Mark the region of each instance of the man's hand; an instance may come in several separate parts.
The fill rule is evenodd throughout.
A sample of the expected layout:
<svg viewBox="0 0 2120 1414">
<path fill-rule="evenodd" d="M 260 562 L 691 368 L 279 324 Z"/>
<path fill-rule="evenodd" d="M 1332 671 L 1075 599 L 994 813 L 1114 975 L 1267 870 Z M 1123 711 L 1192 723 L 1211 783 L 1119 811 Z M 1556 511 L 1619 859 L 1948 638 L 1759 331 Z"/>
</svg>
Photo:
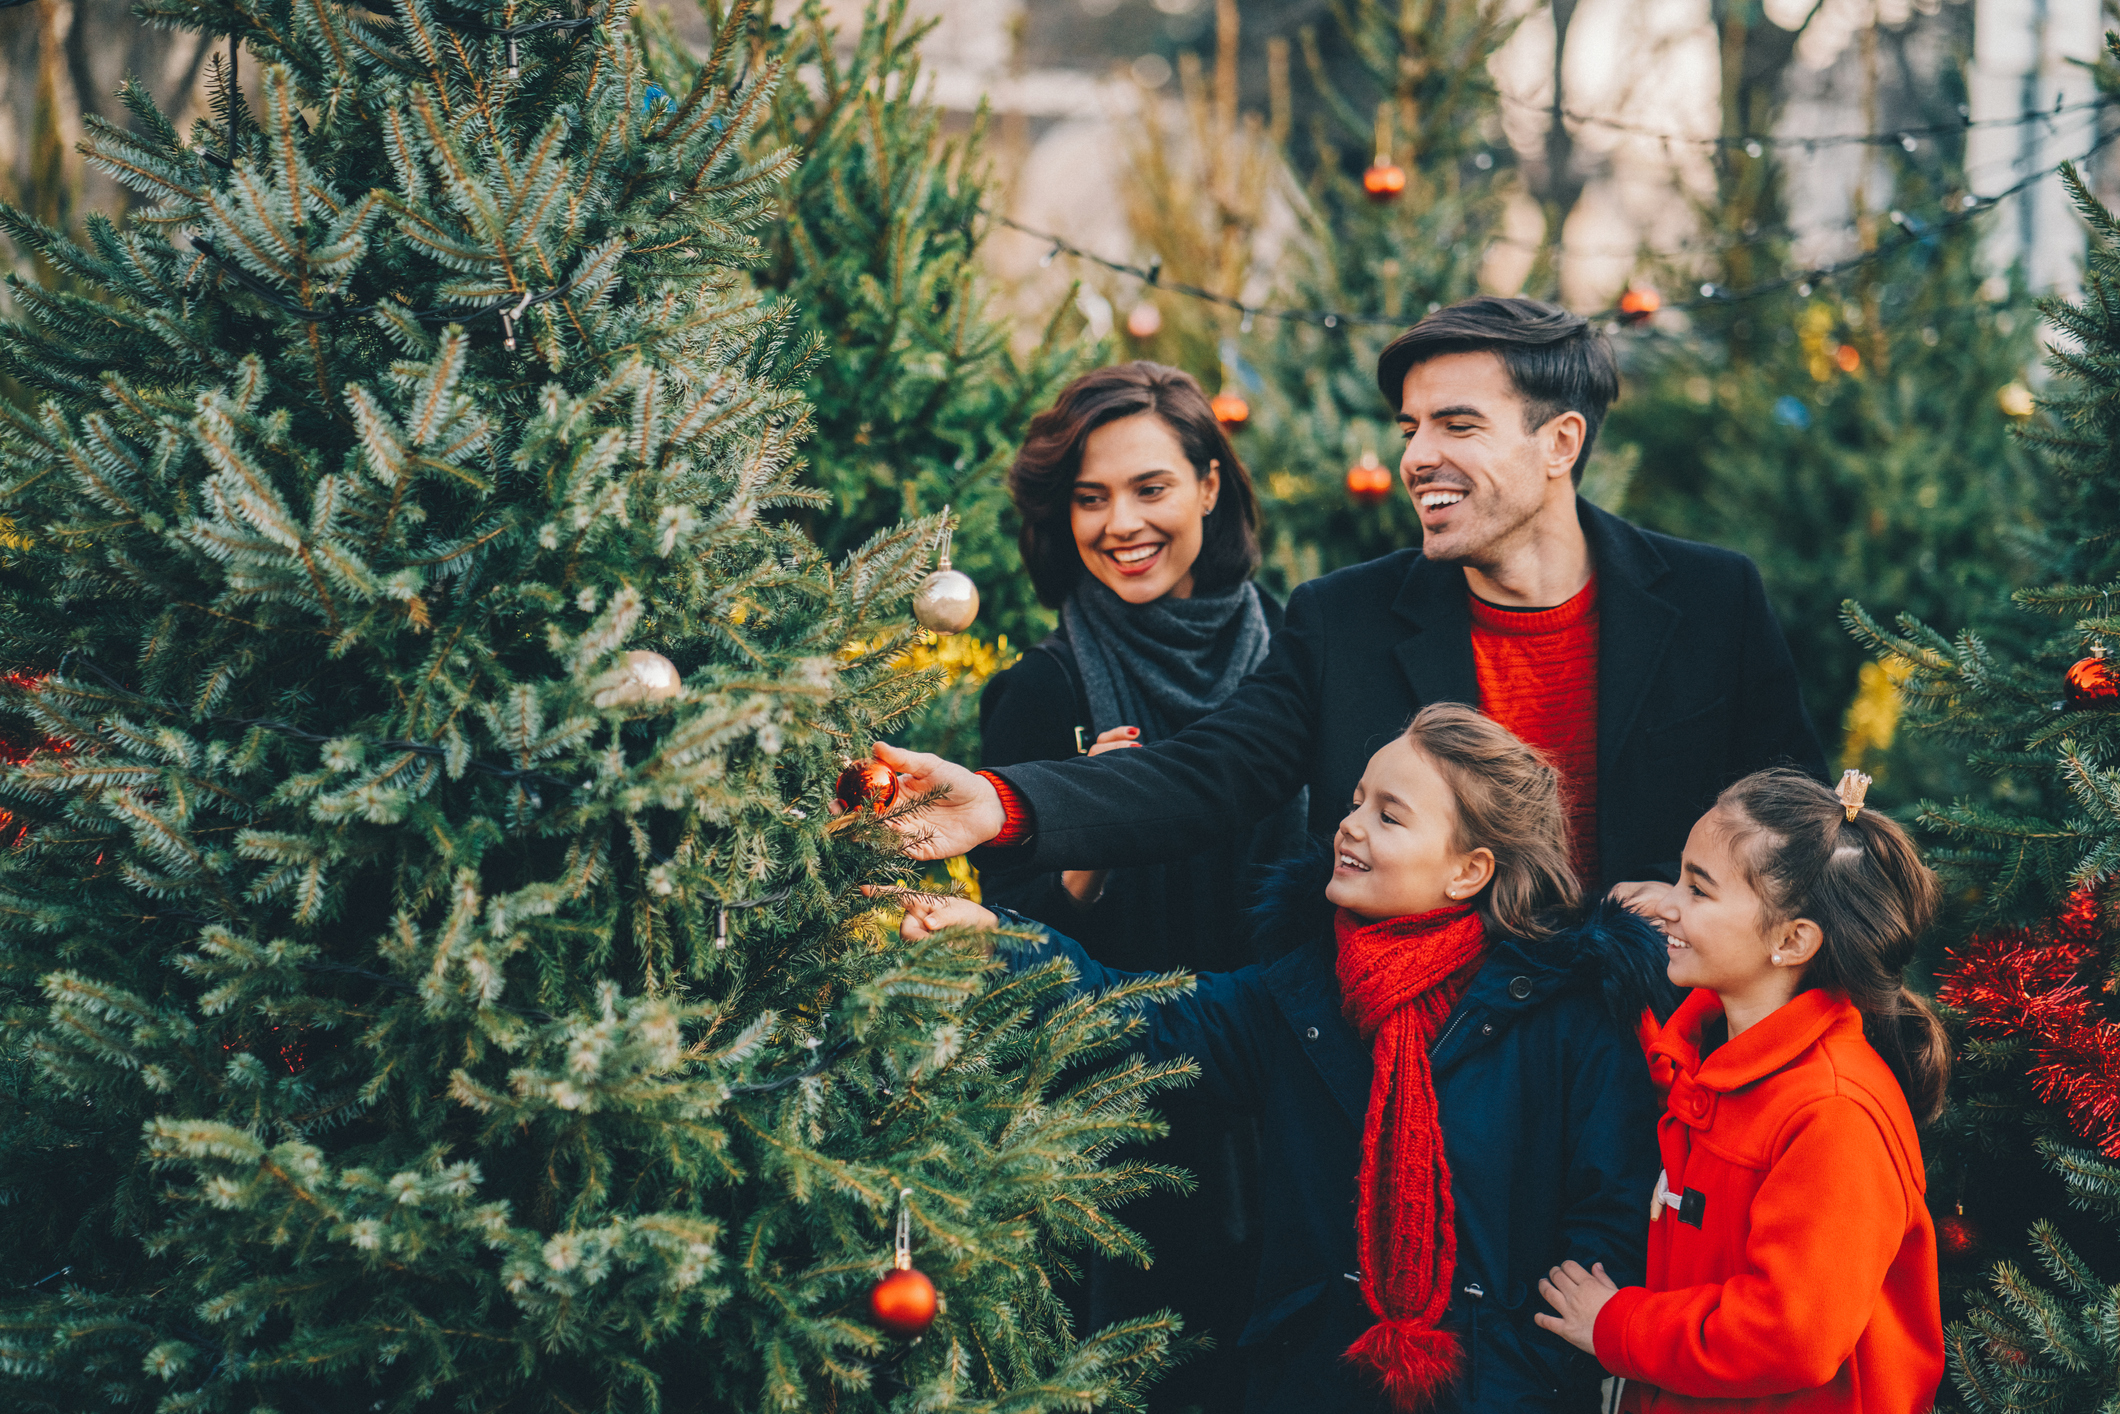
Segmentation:
<svg viewBox="0 0 2120 1414">
<path fill-rule="evenodd" d="M 1596 1355 L 1593 1335 L 1597 1314 L 1618 1290 L 1599 1262 L 1586 1272 L 1576 1261 L 1568 1260 L 1539 1281 L 1539 1292 L 1560 1315 L 1535 1314 L 1534 1320 L 1542 1328 L 1560 1335 L 1571 1344 L 1591 1355 Z"/>
<path fill-rule="evenodd" d="M 1608 892 L 1608 897 L 1613 901 L 1653 922 L 1657 922 L 1660 908 L 1667 892 L 1675 886 L 1657 880 L 1615 883 Z"/>
<path fill-rule="evenodd" d="M 916 815 L 898 818 L 889 822 L 906 838 L 905 854 L 917 860 L 940 860 L 959 856 L 997 836 L 1006 822 L 999 796 L 990 782 L 969 769 L 931 754 L 906 752 L 877 741 L 871 754 L 896 774 L 900 789 L 906 799 L 918 799 L 947 792 Z"/>
</svg>

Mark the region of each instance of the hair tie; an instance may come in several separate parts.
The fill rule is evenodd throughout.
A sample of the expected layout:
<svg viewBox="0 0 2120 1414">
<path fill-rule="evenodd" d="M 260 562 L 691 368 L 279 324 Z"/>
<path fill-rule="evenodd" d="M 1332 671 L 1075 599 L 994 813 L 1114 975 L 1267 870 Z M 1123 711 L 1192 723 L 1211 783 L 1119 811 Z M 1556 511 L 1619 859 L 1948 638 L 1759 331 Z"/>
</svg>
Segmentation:
<svg viewBox="0 0 2120 1414">
<path fill-rule="evenodd" d="M 1847 822 L 1853 822 L 1863 807 L 1867 792 L 1873 777 L 1851 768 L 1845 771 L 1834 792 L 1844 808 Z"/>
</svg>

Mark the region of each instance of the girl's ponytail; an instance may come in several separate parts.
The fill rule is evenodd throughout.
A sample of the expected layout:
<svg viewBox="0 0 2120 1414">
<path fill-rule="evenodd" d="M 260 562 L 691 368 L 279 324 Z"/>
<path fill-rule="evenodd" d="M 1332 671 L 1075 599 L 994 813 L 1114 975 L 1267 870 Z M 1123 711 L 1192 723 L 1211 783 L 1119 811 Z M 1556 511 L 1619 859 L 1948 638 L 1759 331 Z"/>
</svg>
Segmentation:
<svg viewBox="0 0 2120 1414">
<path fill-rule="evenodd" d="M 1927 999 L 1901 984 L 1894 999 L 1875 1011 L 1864 1007 L 1865 1037 L 1894 1070 L 1916 1119 L 1926 1123 L 1942 1111 L 1953 1051 L 1946 1028 Z"/>
<path fill-rule="evenodd" d="M 1939 886 L 1903 829 L 1880 812 L 1863 807 L 1850 821 L 1841 800 L 1821 783 L 1797 771 L 1780 769 L 1750 775 L 1724 791 L 1717 804 L 1730 818 L 1741 843 L 1738 853 L 1771 913 L 1768 924 L 1805 917 L 1818 925 L 1825 940 L 1806 972 L 1806 984 L 1841 989 L 1864 1015 L 1866 1038 L 1894 1070 L 1917 1121 L 1928 1122 L 1942 1110 L 1952 1054 L 1947 1034 L 1929 1003 L 1904 985 L 1903 973 L 1940 903 Z"/>
</svg>

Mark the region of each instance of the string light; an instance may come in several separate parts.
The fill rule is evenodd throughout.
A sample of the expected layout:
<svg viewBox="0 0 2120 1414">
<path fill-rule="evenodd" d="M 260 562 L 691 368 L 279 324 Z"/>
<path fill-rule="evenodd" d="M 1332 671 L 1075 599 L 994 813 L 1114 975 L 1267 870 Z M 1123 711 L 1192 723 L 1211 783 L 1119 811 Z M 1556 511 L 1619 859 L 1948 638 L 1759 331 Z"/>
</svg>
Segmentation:
<svg viewBox="0 0 2120 1414">
<path fill-rule="evenodd" d="M 2055 174 L 2058 169 L 2041 168 L 1991 196 L 1965 195 L 1957 212 L 1930 222 L 1919 222 L 1902 212 L 1895 215 L 1900 234 L 1870 250 L 1842 260 L 1791 272 L 1736 290 L 1711 282 L 1700 285 L 1700 298 L 1666 305 L 1658 313 L 1676 313 L 1741 303 L 1794 287 L 1806 291 L 1839 275 L 1873 264 L 1964 224 Z M 1207 304 L 1235 311 L 1247 321 L 1263 318 L 1335 329 L 1341 325 L 1404 328 L 1409 320 L 1399 315 L 1256 305 L 1188 283 L 1162 280 L 1160 258 L 1146 268 L 1111 259 L 1075 245 L 1060 236 L 1025 224 L 1006 215 L 988 212 L 997 223 L 1048 244 L 1057 252 Z M 2120 135 L 2120 128 L 2102 135 L 2068 165 L 2085 163 Z M 1628 312 L 1615 307 L 1588 316 L 1595 322 L 1624 322 Z"/>
<path fill-rule="evenodd" d="M 1712 136 L 1671 132 L 1608 117 L 1563 109 L 1560 116 L 1570 122 L 1661 142 L 1713 148 L 1737 148 L 1756 158 L 1762 156 L 1767 147 L 1795 147 L 1807 151 L 1850 145 L 1896 146 L 1910 152 L 1918 148 L 1918 139 L 1987 129 L 2016 127 L 2104 109 L 2120 102 L 2120 95 L 2103 95 L 2075 104 L 2058 103 L 2051 108 L 2025 110 L 2013 116 L 1974 120 L 1962 104 L 1959 121 L 1870 132 L 1811 135 L 1768 135 Z M 1552 106 L 1504 94 L 1501 100 L 1515 107 L 1550 115 Z"/>
</svg>

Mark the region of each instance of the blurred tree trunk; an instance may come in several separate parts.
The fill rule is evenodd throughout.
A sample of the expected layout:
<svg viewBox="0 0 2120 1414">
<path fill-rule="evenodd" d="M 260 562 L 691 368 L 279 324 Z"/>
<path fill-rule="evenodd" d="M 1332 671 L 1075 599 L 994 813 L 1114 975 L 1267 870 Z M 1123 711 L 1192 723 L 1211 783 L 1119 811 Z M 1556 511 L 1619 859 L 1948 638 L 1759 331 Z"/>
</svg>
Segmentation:
<svg viewBox="0 0 2120 1414">
<path fill-rule="evenodd" d="M 87 209 L 114 211 L 123 204 L 118 187 L 86 169 L 75 153 L 85 113 L 94 113 L 116 123 L 130 123 L 116 92 L 126 76 L 136 77 L 150 89 L 161 108 L 185 127 L 196 113 L 193 99 L 209 46 L 197 35 L 154 29 L 133 17 L 130 0 L 42 0 L 0 12 L 0 195 L 51 221 L 68 222 Z"/>
</svg>

